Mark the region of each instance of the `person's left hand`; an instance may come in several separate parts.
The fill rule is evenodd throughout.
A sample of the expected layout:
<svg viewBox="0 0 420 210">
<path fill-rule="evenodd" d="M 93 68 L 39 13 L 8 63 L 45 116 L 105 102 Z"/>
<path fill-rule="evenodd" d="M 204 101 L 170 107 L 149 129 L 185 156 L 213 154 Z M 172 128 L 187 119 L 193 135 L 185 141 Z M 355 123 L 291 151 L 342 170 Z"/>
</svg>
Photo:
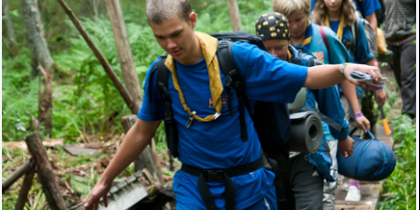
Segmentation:
<svg viewBox="0 0 420 210">
<path fill-rule="evenodd" d="M 338 148 L 342 156 L 347 158 L 352 156 L 353 151 L 354 147 L 354 140 L 349 136 L 344 140 L 339 140 L 338 144 Z"/>
<path fill-rule="evenodd" d="M 346 78 L 348 80 L 352 83 L 363 88 L 366 88 L 370 85 L 363 82 L 357 81 L 353 79 L 349 76 L 349 73 L 352 71 L 358 71 L 366 73 L 372 76 L 373 80 L 373 83 L 377 84 L 381 84 L 382 78 L 382 76 L 378 67 L 361 64 L 348 64 L 344 67 L 344 71 L 343 71 Z"/>
<path fill-rule="evenodd" d="M 378 89 L 380 90 L 376 90 L 375 93 L 375 99 L 379 107 L 382 107 L 384 104 L 386 100 L 386 93 L 384 89 Z"/>
<path fill-rule="evenodd" d="M 368 119 L 364 116 L 360 116 L 360 117 L 355 118 L 356 123 L 358 128 L 364 130 L 362 131 L 367 132 L 367 129 L 370 130 L 370 123 Z"/>
</svg>

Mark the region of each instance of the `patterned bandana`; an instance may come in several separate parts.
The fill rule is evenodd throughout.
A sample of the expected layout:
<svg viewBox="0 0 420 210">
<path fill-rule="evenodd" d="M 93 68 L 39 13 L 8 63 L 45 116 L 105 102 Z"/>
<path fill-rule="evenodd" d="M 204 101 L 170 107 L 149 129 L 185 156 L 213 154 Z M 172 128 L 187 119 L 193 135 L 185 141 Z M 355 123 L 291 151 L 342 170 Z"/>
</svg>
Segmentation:
<svg viewBox="0 0 420 210">
<path fill-rule="evenodd" d="M 281 39 L 290 40 L 289 23 L 287 18 L 283 14 L 276 12 L 272 12 L 270 13 L 264 14 L 260 16 L 258 20 L 256 22 L 256 35 L 261 36 L 264 40 L 273 39 Z"/>
</svg>

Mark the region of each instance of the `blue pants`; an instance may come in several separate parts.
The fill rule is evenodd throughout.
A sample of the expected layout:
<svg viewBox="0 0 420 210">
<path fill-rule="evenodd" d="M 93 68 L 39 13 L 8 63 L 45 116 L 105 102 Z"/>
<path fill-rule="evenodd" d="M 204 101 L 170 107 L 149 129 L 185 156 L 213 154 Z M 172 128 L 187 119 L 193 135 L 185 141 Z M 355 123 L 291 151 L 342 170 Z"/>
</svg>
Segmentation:
<svg viewBox="0 0 420 210">
<path fill-rule="evenodd" d="M 272 187 L 268 190 L 266 195 L 260 200 L 256 203 L 251 206 L 244 209 L 242 210 L 277 210 L 276 193 L 274 185 L 273 187 Z M 197 209 L 192 209 L 188 206 L 184 205 L 180 203 L 177 203 L 176 206 L 176 210 L 195 210 Z M 202 208 L 205 209 L 205 207 Z"/>
</svg>

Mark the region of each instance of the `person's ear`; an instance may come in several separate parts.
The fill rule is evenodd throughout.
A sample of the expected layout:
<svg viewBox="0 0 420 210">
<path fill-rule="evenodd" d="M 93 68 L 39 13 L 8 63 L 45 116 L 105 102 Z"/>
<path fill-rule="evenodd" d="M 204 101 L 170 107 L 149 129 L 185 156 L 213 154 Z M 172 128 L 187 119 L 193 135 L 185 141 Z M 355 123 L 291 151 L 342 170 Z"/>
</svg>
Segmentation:
<svg viewBox="0 0 420 210">
<path fill-rule="evenodd" d="M 195 12 L 191 12 L 191 14 L 189 16 L 190 21 L 193 29 L 194 28 L 195 28 L 197 20 L 197 17 Z"/>
</svg>

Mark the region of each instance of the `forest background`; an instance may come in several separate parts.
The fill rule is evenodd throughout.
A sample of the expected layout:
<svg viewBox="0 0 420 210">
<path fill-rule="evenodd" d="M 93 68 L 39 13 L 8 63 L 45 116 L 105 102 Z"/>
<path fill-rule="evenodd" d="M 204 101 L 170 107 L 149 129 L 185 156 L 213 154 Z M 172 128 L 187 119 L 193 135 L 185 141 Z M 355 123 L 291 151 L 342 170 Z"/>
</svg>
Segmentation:
<svg viewBox="0 0 420 210">
<path fill-rule="evenodd" d="M 56 174 L 59 184 L 68 187 L 61 187 L 63 196 L 68 206 L 76 205 L 85 199 L 124 137 L 124 130 L 119 119 L 132 113 L 115 86 L 106 73 L 100 63 L 57 1 L 49 0 L 31 0 L 13 1 L 3 0 L 2 51 L 2 142 L 21 142 L 28 135 L 36 131 L 37 125 L 35 120 L 39 114 L 39 90 L 43 81 L 39 69 L 31 63 L 34 58 L 31 50 L 30 35 L 23 3 L 38 5 L 40 19 L 43 29 L 43 36 L 52 61 L 52 124 L 50 132 L 42 123 L 39 128 L 42 139 L 64 139 L 63 145 L 81 143 L 101 143 L 100 152 L 90 155 L 71 156 L 64 150 L 62 145 L 46 149 Z M 398 159 L 397 169 L 385 182 L 382 201 L 379 205 L 378 209 L 416 209 L 416 125 L 405 116 L 399 115 L 401 106 L 398 88 L 392 74 L 392 70 L 383 66 L 390 79 L 385 87 L 388 94 L 388 100 L 384 108 L 389 122 L 394 129 L 395 152 Z M 66 2 L 81 23 L 92 41 L 96 45 L 120 80 L 124 79 L 105 2 L 101 0 L 84 1 L 73 0 Z M 128 37 L 140 86 L 142 86 L 147 69 L 156 57 L 165 53 L 156 43 L 145 17 L 145 0 L 132 1 L 120 0 Z M 232 31 L 232 27 L 227 0 L 190 0 L 198 17 L 196 30 L 208 33 Z M 261 14 L 272 11 L 272 1 L 237 0 L 243 30 L 255 34 L 254 22 Z M 31 157 L 26 150 L 2 147 L 2 181 Z M 25 209 L 46 209 L 46 200 L 40 184 L 33 182 Z M 2 193 L 2 209 L 13 209 L 15 204 L 22 181 L 18 181 L 6 192 Z M 163 160 L 167 158 L 164 132 L 161 126 L 155 136 L 156 149 Z M 130 166 L 119 177 L 129 176 L 134 173 L 134 166 Z M 171 177 L 174 173 L 163 168 L 164 175 Z"/>
</svg>

